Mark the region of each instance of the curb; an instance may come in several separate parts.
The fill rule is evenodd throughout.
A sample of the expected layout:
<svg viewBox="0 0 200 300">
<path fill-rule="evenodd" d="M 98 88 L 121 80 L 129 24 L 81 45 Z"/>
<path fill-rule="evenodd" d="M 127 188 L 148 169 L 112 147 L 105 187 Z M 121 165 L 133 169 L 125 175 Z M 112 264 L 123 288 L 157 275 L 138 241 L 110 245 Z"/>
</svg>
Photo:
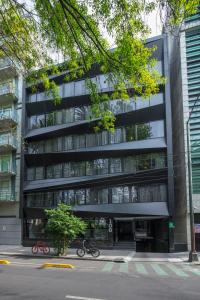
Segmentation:
<svg viewBox="0 0 200 300">
<path fill-rule="evenodd" d="M 126 259 L 124 258 L 119 258 L 119 257 L 114 259 L 104 258 L 99 258 L 87 257 L 83 258 L 77 257 L 57 256 L 51 255 L 35 255 L 19 253 L 10 253 L 2 252 L 1 251 L 0 256 L 11 256 L 9 257 L 16 256 L 22 257 L 37 258 L 46 258 L 63 259 L 77 260 L 94 261 L 98 261 L 115 262 L 126 262 Z"/>
</svg>

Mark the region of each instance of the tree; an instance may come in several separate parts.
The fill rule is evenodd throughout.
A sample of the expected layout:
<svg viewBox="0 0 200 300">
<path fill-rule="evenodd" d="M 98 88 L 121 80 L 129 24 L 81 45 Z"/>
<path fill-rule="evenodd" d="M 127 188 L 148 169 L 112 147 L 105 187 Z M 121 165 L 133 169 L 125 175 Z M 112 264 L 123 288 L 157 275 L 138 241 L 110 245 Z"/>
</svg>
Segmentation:
<svg viewBox="0 0 200 300">
<path fill-rule="evenodd" d="M 112 98 L 119 99 L 127 99 L 131 96 L 141 95 L 145 98 L 159 91 L 159 85 L 164 83 L 164 79 L 154 68 L 156 61 L 151 57 L 155 48 L 147 48 L 144 43 L 150 31 L 144 20 L 144 15 L 149 15 L 158 5 L 165 16 L 165 23 L 171 26 L 179 24 L 189 15 L 195 13 L 199 0 L 89 0 L 31 0 L 24 2 L 20 0 L 0 0 L 0 34 L 1 38 L 0 51 L 0 56 L 8 56 L 18 64 L 35 92 L 38 80 L 45 90 L 52 95 L 55 104 L 60 102 L 58 88 L 54 80 L 49 80 L 48 75 L 58 74 L 64 70 L 68 71 L 65 77 L 66 82 L 84 76 L 87 80 L 87 86 L 90 91 L 91 104 L 93 117 L 99 117 L 100 121 L 95 129 L 103 128 L 113 130 L 115 118 L 109 109 L 101 109 L 101 101 L 107 101 Z M 102 73 L 106 75 L 106 81 L 114 86 L 115 91 L 111 94 L 98 94 L 97 85 L 89 79 L 89 71 L 94 63 L 98 65 Z M 65 63 L 56 65 L 49 50 L 55 51 L 61 54 Z M 109 38 L 105 38 L 105 32 L 112 38 L 115 49 L 110 51 Z"/>
<path fill-rule="evenodd" d="M 79 218 L 73 215 L 72 210 L 71 212 L 71 207 L 64 204 L 59 204 L 57 208 L 53 209 L 49 209 L 45 210 L 48 220 L 45 229 L 45 231 L 49 237 L 53 239 L 54 248 L 56 249 L 58 255 L 63 254 L 65 254 L 67 249 L 69 245 L 79 234 L 83 233 L 86 228 L 86 223 Z"/>
</svg>

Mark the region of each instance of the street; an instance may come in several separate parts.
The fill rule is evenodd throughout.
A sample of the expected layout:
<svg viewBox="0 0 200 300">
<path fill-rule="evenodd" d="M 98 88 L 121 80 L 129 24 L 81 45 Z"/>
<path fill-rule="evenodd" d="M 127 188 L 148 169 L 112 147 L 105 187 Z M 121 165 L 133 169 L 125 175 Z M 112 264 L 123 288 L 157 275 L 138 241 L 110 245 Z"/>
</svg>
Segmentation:
<svg viewBox="0 0 200 300">
<path fill-rule="evenodd" d="M 55 300 L 69 299 L 92 300 L 144 300 L 148 299 L 157 300 L 163 299 L 184 300 L 195 300 L 199 299 L 200 289 L 199 283 L 200 275 L 200 266 L 190 266 L 186 263 L 156 262 L 139 262 L 117 263 L 101 261 L 66 260 L 60 259 L 59 263 L 69 263 L 74 265 L 75 269 L 59 269 L 55 268 L 41 269 L 41 266 L 47 259 L 40 258 L 4 257 L 12 262 L 10 265 L 0 265 L 0 300 L 42 299 Z M 49 259 L 48 262 L 58 262 L 58 260 L 53 259 Z"/>
</svg>

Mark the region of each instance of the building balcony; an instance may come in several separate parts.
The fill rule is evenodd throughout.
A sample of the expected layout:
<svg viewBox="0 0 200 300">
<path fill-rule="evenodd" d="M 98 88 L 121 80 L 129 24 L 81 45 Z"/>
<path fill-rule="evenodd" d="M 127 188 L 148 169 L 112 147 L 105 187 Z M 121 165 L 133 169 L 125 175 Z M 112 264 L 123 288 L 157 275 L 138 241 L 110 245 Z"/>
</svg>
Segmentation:
<svg viewBox="0 0 200 300">
<path fill-rule="evenodd" d="M 0 153 L 3 153 L 9 151 L 16 150 L 16 140 L 14 136 L 10 135 L 0 135 Z"/>
<path fill-rule="evenodd" d="M 4 166 L 1 166 L 0 164 L 0 178 L 6 176 L 6 177 L 8 176 L 12 176 L 16 174 L 15 168 L 13 167 L 11 163 L 9 164 L 8 164 Z"/>
<path fill-rule="evenodd" d="M 0 101 L 2 104 L 4 103 L 13 102 L 11 101 L 17 100 L 18 96 L 17 97 L 17 92 L 15 84 L 11 81 L 6 82 L 2 83 L 0 85 Z"/>
<path fill-rule="evenodd" d="M 14 192 L 10 191 L 1 191 L 0 196 L 0 201 L 4 202 L 5 201 L 16 201 L 16 196 Z"/>
<path fill-rule="evenodd" d="M 7 129 L 13 127 L 17 124 L 17 113 L 13 111 L 9 110 L 7 111 L 1 111 L 0 109 L 0 130 Z"/>
<path fill-rule="evenodd" d="M 15 77 L 17 73 L 16 71 L 16 67 L 12 61 L 7 57 L 3 58 L 1 58 L 0 61 L 0 81 L 5 80 L 9 78 Z"/>
</svg>

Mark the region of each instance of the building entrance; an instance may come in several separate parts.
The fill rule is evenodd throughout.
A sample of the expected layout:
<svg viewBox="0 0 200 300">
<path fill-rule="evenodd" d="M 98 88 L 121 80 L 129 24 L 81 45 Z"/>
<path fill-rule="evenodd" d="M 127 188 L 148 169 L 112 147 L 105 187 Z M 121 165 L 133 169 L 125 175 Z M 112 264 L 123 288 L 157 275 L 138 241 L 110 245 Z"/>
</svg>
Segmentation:
<svg viewBox="0 0 200 300">
<path fill-rule="evenodd" d="M 134 222 L 130 221 L 118 221 L 117 232 L 118 237 L 118 241 L 132 241 L 133 239 L 133 228 L 132 223 Z"/>
</svg>

